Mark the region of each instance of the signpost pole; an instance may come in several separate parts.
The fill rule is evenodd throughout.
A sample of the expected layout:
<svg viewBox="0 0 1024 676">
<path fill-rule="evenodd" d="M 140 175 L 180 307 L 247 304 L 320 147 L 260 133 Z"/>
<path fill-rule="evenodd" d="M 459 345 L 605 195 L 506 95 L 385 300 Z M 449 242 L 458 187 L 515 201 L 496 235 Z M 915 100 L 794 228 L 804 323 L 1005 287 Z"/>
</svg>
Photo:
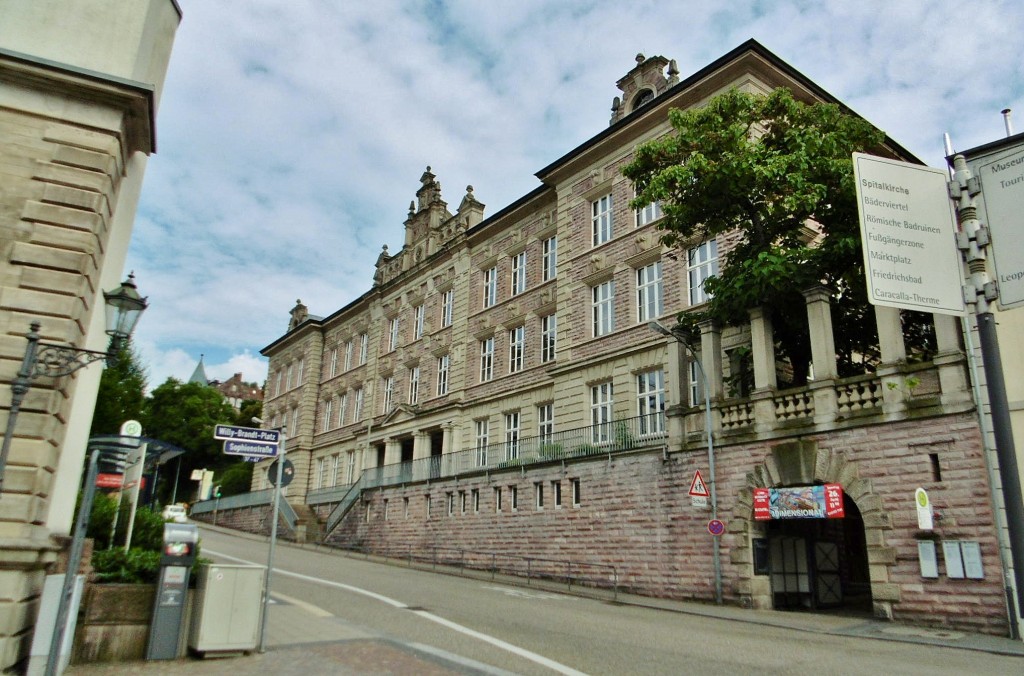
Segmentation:
<svg viewBox="0 0 1024 676">
<path fill-rule="evenodd" d="M 286 454 L 285 441 L 285 429 L 283 425 L 280 429 L 280 435 L 275 486 L 273 497 L 271 534 L 269 544 L 268 559 L 265 576 L 264 598 L 258 650 L 261 654 L 265 652 L 266 628 L 270 598 L 270 589 L 274 558 L 279 512 L 279 505 L 283 480 L 283 474 Z"/>
<path fill-rule="evenodd" d="M 985 249 L 988 238 L 978 232 L 984 230 L 978 218 L 976 195 L 981 192 L 980 184 L 975 180 L 964 156 L 958 153 L 953 159 L 954 177 L 950 184 L 952 197 L 956 200 L 962 231 L 967 238 L 966 257 L 973 287 L 975 311 L 991 413 L 1012 557 L 1016 590 L 1017 612 L 1011 614 L 1012 633 L 1016 637 L 1020 636 L 1017 620 L 1024 609 L 1024 508 L 1000 351 L 994 317 L 989 304 L 996 298 L 996 291 L 987 274 Z"/>
</svg>

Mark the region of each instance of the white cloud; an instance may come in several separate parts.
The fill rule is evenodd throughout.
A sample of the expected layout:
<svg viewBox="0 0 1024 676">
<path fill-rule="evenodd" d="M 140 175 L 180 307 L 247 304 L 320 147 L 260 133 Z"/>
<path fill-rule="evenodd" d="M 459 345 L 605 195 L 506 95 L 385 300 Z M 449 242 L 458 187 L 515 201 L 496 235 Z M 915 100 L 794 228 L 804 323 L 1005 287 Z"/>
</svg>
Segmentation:
<svg viewBox="0 0 1024 676">
<path fill-rule="evenodd" d="M 154 386 L 168 375 L 187 378 L 202 352 L 209 372 L 263 381 L 258 350 L 282 335 L 297 297 L 316 315 L 330 314 L 370 288 L 374 263 L 383 243 L 398 252 L 404 239 L 403 223 L 424 167 L 431 164 L 453 208 L 469 183 L 492 214 L 537 186 L 533 173 L 607 127 L 616 80 L 631 69 L 636 52 L 676 58 L 684 78 L 752 36 L 934 167 L 942 162 L 942 132 L 949 131 L 960 149 L 1002 137 L 1001 107 L 1024 108 L 1024 80 L 1013 51 L 1024 31 L 1024 8 L 1013 2 L 905 3 L 732 2 L 709 12 L 705 4 L 598 0 L 397 1 L 326 3 L 315 0 L 241 0 L 214 2 L 182 0 L 184 16 L 175 45 L 158 119 L 158 154 L 151 158 L 128 261 L 151 304 L 138 329 Z"/>
</svg>

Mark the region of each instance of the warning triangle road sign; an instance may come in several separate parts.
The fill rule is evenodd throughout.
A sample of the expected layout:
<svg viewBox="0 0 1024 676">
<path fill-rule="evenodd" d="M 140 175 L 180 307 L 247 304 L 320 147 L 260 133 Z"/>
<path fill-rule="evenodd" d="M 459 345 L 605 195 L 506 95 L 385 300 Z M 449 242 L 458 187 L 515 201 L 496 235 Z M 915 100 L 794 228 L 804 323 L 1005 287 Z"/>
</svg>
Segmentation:
<svg viewBox="0 0 1024 676">
<path fill-rule="evenodd" d="M 699 470 L 696 470 L 689 491 L 689 496 L 704 497 L 710 497 L 707 487 Z"/>
</svg>

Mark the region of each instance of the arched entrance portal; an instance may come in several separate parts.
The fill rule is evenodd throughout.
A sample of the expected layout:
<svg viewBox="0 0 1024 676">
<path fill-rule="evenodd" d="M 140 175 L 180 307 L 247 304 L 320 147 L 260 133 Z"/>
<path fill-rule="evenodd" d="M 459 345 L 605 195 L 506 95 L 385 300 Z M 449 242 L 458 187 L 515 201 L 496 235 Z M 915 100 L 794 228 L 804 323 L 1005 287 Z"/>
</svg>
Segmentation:
<svg viewBox="0 0 1024 676">
<path fill-rule="evenodd" d="M 814 518 L 780 519 L 767 522 L 765 543 L 773 607 L 777 609 L 840 609 L 868 613 L 872 609 L 868 562 L 863 519 L 854 501 L 844 495 L 844 519 L 820 519 Z"/>
<path fill-rule="evenodd" d="M 746 478 L 747 488 L 738 495 L 731 517 L 728 542 L 730 560 L 739 565 L 734 589 L 742 605 L 761 609 L 786 608 L 870 610 L 875 617 L 893 619 L 893 604 L 900 600 L 899 586 L 890 582 L 890 568 L 895 562 L 895 552 L 886 542 L 887 531 L 892 528 L 890 517 L 868 479 L 860 477 L 857 465 L 845 452 L 819 447 L 815 440 L 802 439 L 778 444 L 769 449 L 762 462 L 754 466 Z M 763 520 L 755 518 L 754 494 L 760 489 L 819 485 L 836 484 L 842 488 L 845 517 L 841 519 L 777 519 Z M 839 594 L 828 594 L 828 588 L 837 582 Z M 789 583 L 795 581 L 796 591 L 790 591 Z"/>
</svg>

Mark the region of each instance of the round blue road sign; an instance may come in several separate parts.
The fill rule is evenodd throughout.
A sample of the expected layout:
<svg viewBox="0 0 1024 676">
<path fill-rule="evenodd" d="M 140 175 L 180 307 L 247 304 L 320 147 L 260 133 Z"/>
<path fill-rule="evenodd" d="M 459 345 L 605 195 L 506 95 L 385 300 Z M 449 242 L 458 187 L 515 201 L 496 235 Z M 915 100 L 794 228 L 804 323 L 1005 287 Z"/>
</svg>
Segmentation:
<svg viewBox="0 0 1024 676">
<path fill-rule="evenodd" d="M 716 519 L 714 519 L 709 521 L 707 526 L 708 532 L 714 536 L 719 536 L 723 534 L 725 530 L 725 525 L 723 521 Z"/>
</svg>

